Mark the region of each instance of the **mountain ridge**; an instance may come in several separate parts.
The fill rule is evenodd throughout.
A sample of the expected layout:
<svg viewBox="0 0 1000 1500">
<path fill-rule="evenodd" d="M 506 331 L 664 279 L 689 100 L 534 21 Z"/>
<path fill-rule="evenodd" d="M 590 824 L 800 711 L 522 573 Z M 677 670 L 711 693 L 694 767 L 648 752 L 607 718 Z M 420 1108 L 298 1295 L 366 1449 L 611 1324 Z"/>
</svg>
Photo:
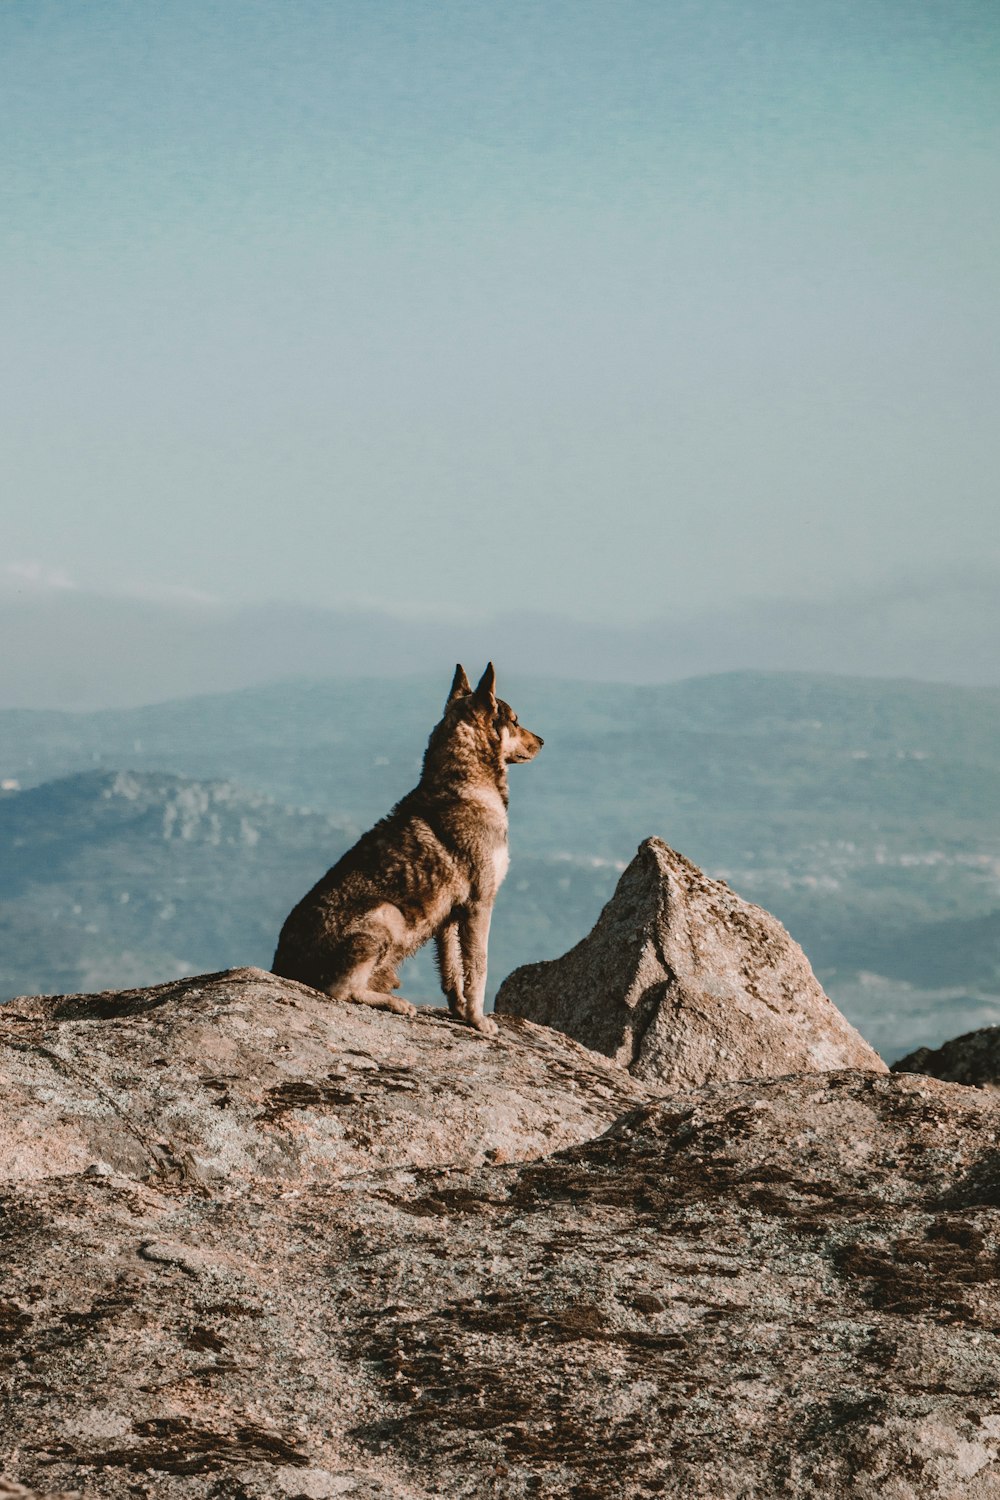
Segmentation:
<svg viewBox="0 0 1000 1500">
<path fill-rule="evenodd" d="M 440 663 L 468 658 L 482 661 L 502 655 L 506 669 L 638 683 L 756 667 L 997 684 L 997 645 L 1000 640 L 1000 585 L 989 571 L 877 586 L 827 600 L 717 601 L 699 610 L 669 611 L 643 622 L 598 624 L 531 611 L 487 615 L 405 614 L 361 604 L 328 608 L 266 602 L 255 604 L 189 603 L 90 593 L 86 589 L 0 588 L 0 631 L 8 647 L 0 664 L 0 703 L 44 706 L 55 701 L 82 707 L 142 702 L 156 680 L 158 696 L 167 698 L 302 674 L 327 676 L 361 671 L 382 677 L 436 670 Z"/>
</svg>

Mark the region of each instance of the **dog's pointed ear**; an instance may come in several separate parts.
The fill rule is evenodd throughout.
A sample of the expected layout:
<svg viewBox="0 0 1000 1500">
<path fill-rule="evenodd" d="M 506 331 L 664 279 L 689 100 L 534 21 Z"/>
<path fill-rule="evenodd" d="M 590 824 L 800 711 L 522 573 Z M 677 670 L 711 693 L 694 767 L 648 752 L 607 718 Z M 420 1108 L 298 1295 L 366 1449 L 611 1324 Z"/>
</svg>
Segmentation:
<svg viewBox="0 0 1000 1500">
<path fill-rule="evenodd" d="M 489 662 L 475 690 L 476 701 L 482 706 L 492 710 L 496 707 L 495 690 L 495 684 L 496 680 L 493 662 Z"/>
<path fill-rule="evenodd" d="M 453 703 L 457 698 L 467 695 L 472 691 L 468 678 L 462 665 L 457 663 L 446 707 Z"/>
</svg>

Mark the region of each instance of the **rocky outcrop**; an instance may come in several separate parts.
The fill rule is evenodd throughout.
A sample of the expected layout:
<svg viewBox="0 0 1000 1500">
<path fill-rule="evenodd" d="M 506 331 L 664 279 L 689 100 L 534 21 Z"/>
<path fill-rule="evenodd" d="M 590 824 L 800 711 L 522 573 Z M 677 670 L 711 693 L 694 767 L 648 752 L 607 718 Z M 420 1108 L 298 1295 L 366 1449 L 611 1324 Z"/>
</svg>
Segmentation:
<svg viewBox="0 0 1000 1500">
<path fill-rule="evenodd" d="M 795 1497 L 986 1500 L 1000 1493 L 1000 1280 L 1000 1103 L 992 1095 L 913 1076 L 847 1071 L 718 1084 L 660 1099 L 609 1061 L 528 1023 L 504 1017 L 492 1042 L 431 1013 L 410 1021 L 337 1003 L 250 969 L 127 994 L 20 1001 L 0 1013 L 0 1137 L 5 1143 L 0 1229 L 0 1470 L 34 1497 L 77 1493 L 83 1500 L 429 1500 L 433 1497 L 726 1500 Z"/>
<path fill-rule="evenodd" d="M 1000 1088 L 1000 1026 L 990 1026 L 967 1033 L 948 1041 L 936 1049 L 921 1047 L 895 1062 L 892 1068 L 894 1072 L 921 1074 L 960 1084 L 991 1088 Z"/>
<path fill-rule="evenodd" d="M 409 1025 L 368 1007 L 332 1003 L 306 987 L 253 968 L 189 978 L 145 990 L 20 999 L 0 1010 L 0 1034 L 5 1048 L 0 1104 L 0 1179 L 49 1179 L 59 1176 L 124 1174 L 158 1184 L 180 1180 L 211 1191 L 216 1183 L 341 1181 L 351 1173 L 525 1160 L 592 1137 L 629 1107 L 650 1097 L 650 1091 L 605 1060 L 564 1037 L 528 1023 L 507 1026 L 497 1044 L 489 1046 L 468 1028 L 450 1023 L 444 1011 L 421 1010 Z"/>
<path fill-rule="evenodd" d="M 660 840 L 644 841 L 590 934 L 561 958 L 516 969 L 503 983 L 496 999 L 496 1013 L 526 1018 L 557 1029 L 613 1059 L 639 1079 L 660 1087 L 689 1088 L 713 1080 L 774 1076 L 804 1070 L 825 1071 L 848 1067 L 885 1071 L 885 1064 L 843 1017 L 821 989 L 801 949 L 772 915 L 738 897 L 724 882 L 710 878 Z"/>
</svg>

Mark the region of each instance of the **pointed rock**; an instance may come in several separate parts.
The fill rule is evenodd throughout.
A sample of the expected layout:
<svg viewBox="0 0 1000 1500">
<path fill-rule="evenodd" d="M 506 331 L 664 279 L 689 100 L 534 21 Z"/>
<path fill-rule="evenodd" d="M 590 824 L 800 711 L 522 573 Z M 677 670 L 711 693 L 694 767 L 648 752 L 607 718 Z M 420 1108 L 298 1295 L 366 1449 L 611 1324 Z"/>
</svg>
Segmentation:
<svg viewBox="0 0 1000 1500">
<path fill-rule="evenodd" d="M 646 839 L 590 934 L 561 958 L 516 969 L 502 985 L 496 1000 L 497 1013 L 519 1016 L 557 1029 L 610 1057 L 646 1083 L 687 1089 L 710 1081 L 854 1068 L 885 1072 L 885 1064 L 826 997 L 800 947 L 770 913 L 741 899 L 723 882 L 711 878 L 657 838 Z"/>
</svg>

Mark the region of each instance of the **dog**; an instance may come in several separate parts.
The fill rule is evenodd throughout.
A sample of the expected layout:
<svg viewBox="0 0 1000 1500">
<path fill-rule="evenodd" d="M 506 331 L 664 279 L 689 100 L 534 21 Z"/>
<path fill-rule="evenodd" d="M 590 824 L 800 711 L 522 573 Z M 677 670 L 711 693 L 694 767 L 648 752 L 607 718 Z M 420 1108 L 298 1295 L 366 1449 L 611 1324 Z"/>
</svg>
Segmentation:
<svg viewBox="0 0 1000 1500">
<path fill-rule="evenodd" d="M 491 662 L 473 691 L 462 665 L 457 665 L 442 719 L 431 732 L 418 785 L 350 849 L 294 908 L 282 927 L 272 968 L 276 975 L 302 982 L 332 997 L 411 1016 L 417 1007 L 393 992 L 400 986 L 396 966 L 434 937 L 441 983 L 452 1016 L 487 1036 L 496 1034 L 496 1023 L 484 1013 L 488 940 L 493 904 L 509 865 L 507 765 L 532 760 L 544 744 L 541 738 L 521 726 L 510 705 L 495 696 L 495 670 Z"/>
</svg>

